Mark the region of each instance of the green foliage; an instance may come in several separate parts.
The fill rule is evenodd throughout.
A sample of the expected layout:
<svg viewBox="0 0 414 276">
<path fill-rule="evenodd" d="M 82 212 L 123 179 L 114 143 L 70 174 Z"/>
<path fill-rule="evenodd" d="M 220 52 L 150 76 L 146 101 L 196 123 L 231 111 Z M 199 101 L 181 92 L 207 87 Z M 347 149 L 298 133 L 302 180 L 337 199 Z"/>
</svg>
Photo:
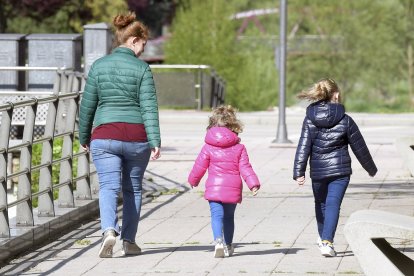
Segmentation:
<svg viewBox="0 0 414 276">
<path fill-rule="evenodd" d="M 50 7 L 44 1 L 27 6 L 30 1 L 23 2 L 22 4 L 18 1 L 5 4 L 3 13 L 7 13 L 7 22 L 5 31 L 9 32 L 22 33 L 79 33 L 83 32 L 83 26 L 90 23 L 103 22 L 111 22 L 113 17 L 120 12 L 124 12 L 128 10 L 128 6 L 125 0 L 72 0 L 68 1 L 63 1 L 57 5 Z M 0 7 L 0 16 L 3 10 Z"/>
<path fill-rule="evenodd" d="M 296 94 L 321 78 L 328 77 L 336 79 L 340 85 L 347 109 L 357 111 L 412 111 L 413 64 L 409 57 L 408 49 L 413 47 L 414 26 L 413 22 L 414 0 L 363 1 L 359 0 L 339 1 L 311 0 L 290 0 L 288 4 L 288 16 L 287 103 L 291 105 L 297 103 Z M 179 11 L 173 25 L 171 41 L 166 46 L 167 62 L 178 63 L 206 63 L 212 65 L 227 82 L 227 102 L 235 105 L 243 110 L 259 110 L 277 104 L 278 74 L 274 67 L 274 47 L 278 44 L 279 16 L 274 14 L 257 17 L 264 28 L 266 33 L 261 33 L 258 27 L 250 22 L 240 39 L 234 39 L 242 20 L 229 20 L 230 14 L 225 15 L 214 13 L 214 5 L 232 13 L 254 9 L 277 8 L 279 4 L 269 0 L 257 1 L 250 0 L 228 1 L 222 4 L 212 0 L 205 4 L 195 0 L 189 0 L 184 8 Z M 226 27 L 228 40 L 220 41 L 222 45 L 221 51 L 214 51 L 215 40 L 210 35 L 218 25 Z"/>
<path fill-rule="evenodd" d="M 32 166 L 41 165 L 42 149 L 42 144 L 35 144 L 32 149 Z M 53 143 L 53 155 L 52 157 L 54 161 L 62 157 L 61 154 L 62 153 L 63 139 L 61 138 L 56 138 Z M 32 172 L 32 193 L 39 192 L 39 180 L 40 174 L 39 170 Z M 59 183 L 60 168 L 60 164 L 52 164 L 52 182 L 54 185 Z M 74 159 L 72 165 L 72 171 L 73 177 L 76 177 L 77 169 L 77 159 Z M 76 139 L 73 144 L 73 153 L 77 153 L 79 150 L 79 143 Z M 38 198 L 36 197 L 32 200 L 33 207 L 38 207 Z M 54 199 L 58 199 L 58 191 L 56 188 L 53 192 Z"/>
<path fill-rule="evenodd" d="M 173 26 L 173 35 L 165 47 L 166 63 L 210 64 L 226 81 L 226 101 L 243 110 L 266 108 L 272 101 L 272 88 L 273 78 L 269 78 L 269 74 L 275 73 L 272 57 L 268 55 L 261 45 L 256 45 L 255 53 L 247 54 L 245 47 L 237 42 L 237 22 L 229 19 L 235 11 L 233 1 L 211 1 L 189 0 L 186 6 L 178 11 Z M 257 62 L 258 58 L 263 64 Z"/>
<path fill-rule="evenodd" d="M 113 16 L 130 8 L 138 12 L 138 16 L 159 31 L 161 22 L 170 21 L 170 16 L 178 4 L 172 26 L 172 36 L 165 46 L 166 63 L 210 64 L 226 81 L 226 101 L 242 110 L 261 110 L 277 105 L 278 97 L 278 72 L 275 67 L 275 48 L 279 43 L 279 14 L 258 15 L 255 20 L 231 19 L 235 13 L 249 10 L 278 8 L 280 1 L 268 0 L 162 0 L 158 1 L 122 0 L 30 0 L 20 1 L 0 0 L 0 32 L 19 33 L 81 33 L 83 25 L 98 22 L 111 22 Z M 414 111 L 414 0 L 385 0 L 381 1 L 359 0 L 336 1 L 316 0 L 288 0 L 288 13 L 287 101 L 288 105 L 297 104 L 296 94 L 323 77 L 333 77 L 339 84 L 348 111 Z M 241 26 L 248 22 L 240 36 Z M 369 105 L 363 103 L 369 100 Z"/>
<path fill-rule="evenodd" d="M 128 6 L 126 0 L 92 0 L 85 2 L 86 6 L 90 9 L 92 13 L 92 17 L 95 22 L 108 22 L 108 23 L 112 22 L 113 17 L 119 13 L 122 13 L 128 10 Z"/>
</svg>

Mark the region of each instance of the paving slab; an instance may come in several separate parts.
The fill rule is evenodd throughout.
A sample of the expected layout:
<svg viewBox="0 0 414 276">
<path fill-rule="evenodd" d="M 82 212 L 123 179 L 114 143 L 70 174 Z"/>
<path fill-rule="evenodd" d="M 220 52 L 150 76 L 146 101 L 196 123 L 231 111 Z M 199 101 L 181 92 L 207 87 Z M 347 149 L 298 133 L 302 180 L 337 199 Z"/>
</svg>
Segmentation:
<svg viewBox="0 0 414 276">
<path fill-rule="evenodd" d="M 376 209 L 414 216 L 414 180 L 405 166 L 394 142 L 400 136 L 414 136 L 414 114 L 395 115 L 352 113 L 362 132 L 379 169 L 377 176 L 371 179 L 353 156 L 353 175 L 343 203 L 335 241 L 338 256 L 333 258 L 322 257 L 316 244 L 317 232 L 309 174 L 305 186 L 299 188 L 292 178 L 292 167 L 305 109 L 293 108 L 287 110 L 287 130 L 291 145 L 276 145 L 272 143 L 276 135 L 278 111 L 239 113 L 246 129 L 240 136 L 248 151 L 251 162 L 262 183 L 262 188 L 254 198 L 245 186 L 243 203 L 236 208 L 235 253 L 231 258 L 213 259 L 213 247 L 208 204 L 203 198 L 203 184 L 193 190 L 187 183 L 187 176 L 202 145 L 209 112 L 161 110 L 162 156 L 160 160 L 150 162 L 146 175 L 146 186 L 162 187 L 160 195 L 142 207 L 142 217 L 136 239 L 143 251 L 141 256 L 121 257 L 120 241 L 116 245 L 113 259 L 101 259 L 97 256 L 101 240 L 99 218 L 64 236 L 15 260 L 0 270 L 0 275 L 218 275 L 364 275 L 343 234 L 344 225 L 351 214 L 359 209 Z M 412 258 L 414 257 L 414 241 L 392 241 L 394 246 Z"/>
</svg>

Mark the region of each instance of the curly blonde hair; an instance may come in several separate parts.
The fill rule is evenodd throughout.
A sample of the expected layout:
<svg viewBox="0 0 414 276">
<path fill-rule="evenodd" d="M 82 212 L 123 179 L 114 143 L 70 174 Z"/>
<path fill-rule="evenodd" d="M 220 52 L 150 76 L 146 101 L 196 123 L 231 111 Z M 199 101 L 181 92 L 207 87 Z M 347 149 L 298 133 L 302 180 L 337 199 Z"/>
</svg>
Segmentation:
<svg viewBox="0 0 414 276">
<path fill-rule="evenodd" d="M 333 79 L 327 78 L 326 79 L 322 79 L 317 82 L 311 87 L 307 90 L 301 92 L 297 97 L 300 99 L 305 99 L 309 101 L 319 101 L 321 100 L 326 101 L 330 101 L 336 92 L 340 92 L 339 88 L 337 84 Z"/>
<path fill-rule="evenodd" d="M 213 127 L 225 127 L 236 133 L 241 133 L 243 130 L 243 124 L 237 119 L 236 114 L 237 110 L 230 105 L 225 105 L 227 106 L 220 106 L 214 109 L 213 108 L 212 114 L 209 118 L 209 124 L 207 128 L 208 129 L 212 128 Z"/>
<path fill-rule="evenodd" d="M 113 25 L 115 28 L 115 47 L 123 44 L 127 41 L 130 36 L 145 40 L 148 40 L 149 32 L 148 28 L 142 23 L 136 19 L 136 14 L 133 12 L 129 12 L 126 14 L 119 14 L 114 17 L 113 21 Z"/>
</svg>

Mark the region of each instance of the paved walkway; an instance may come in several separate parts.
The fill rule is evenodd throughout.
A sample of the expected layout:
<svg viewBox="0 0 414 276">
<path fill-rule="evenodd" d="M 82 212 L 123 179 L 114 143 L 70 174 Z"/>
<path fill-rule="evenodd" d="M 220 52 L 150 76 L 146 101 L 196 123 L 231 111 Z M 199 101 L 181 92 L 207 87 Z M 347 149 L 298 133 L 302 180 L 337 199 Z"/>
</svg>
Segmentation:
<svg viewBox="0 0 414 276">
<path fill-rule="evenodd" d="M 288 137 L 293 143 L 289 145 L 275 145 L 272 141 L 276 136 L 277 112 L 244 113 L 240 115 L 245 124 L 245 132 L 241 134 L 242 141 L 247 147 L 251 161 L 262 183 L 258 196 L 254 197 L 245 189 L 243 203 L 236 208 L 235 253 L 233 257 L 221 259 L 213 258 L 212 234 L 210 227 L 208 203 L 202 198 L 203 185 L 192 190 L 186 183 L 187 176 L 202 145 L 208 113 L 191 111 L 161 111 L 161 122 L 163 142 L 162 159 L 150 163 L 146 176 L 148 180 L 168 188 L 168 191 L 143 206 L 137 241 L 143 250 L 142 256 L 122 257 L 120 253 L 120 242 L 116 243 L 114 257 L 110 259 L 101 259 L 97 257 L 101 239 L 98 220 L 91 222 L 47 245 L 16 260 L 0 270 L 2 275 L 209 275 L 364 275 L 343 234 L 344 224 L 351 213 L 360 209 L 378 209 L 414 216 L 414 198 L 413 181 L 394 145 L 395 137 L 414 135 L 414 115 L 385 115 L 351 114 L 359 125 L 379 169 L 376 178 L 370 178 L 355 159 L 353 163 L 354 173 L 343 203 L 335 244 L 339 256 L 332 258 L 322 257 L 315 243 L 317 236 L 313 205 L 313 198 L 309 179 L 304 187 L 298 187 L 292 179 L 292 167 L 296 144 L 304 114 L 304 109 L 288 109 L 287 113 Z M 414 259 L 414 245 L 395 241 L 394 244 Z"/>
</svg>

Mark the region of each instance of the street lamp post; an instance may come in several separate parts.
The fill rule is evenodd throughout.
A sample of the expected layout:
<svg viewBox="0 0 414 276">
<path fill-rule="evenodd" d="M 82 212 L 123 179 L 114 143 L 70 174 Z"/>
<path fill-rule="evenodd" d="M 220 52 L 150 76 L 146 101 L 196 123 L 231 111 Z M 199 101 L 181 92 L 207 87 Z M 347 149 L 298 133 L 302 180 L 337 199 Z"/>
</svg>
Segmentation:
<svg viewBox="0 0 414 276">
<path fill-rule="evenodd" d="M 286 90 L 286 49 L 287 47 L 286 42 L 287 8 L 287 0 L 280 0 L 280 6 L 279 10 L 280 18 L 280 34 L 279 56 L 278 60 L 279 62 L 279 113 L 277 133 L 276 138 L 273 142 L 276 143 L 292 143 L 287 137 L 286 119 L 285 114 L 285 110 L 286 96 L 285 98 Z"/>
</svg>

